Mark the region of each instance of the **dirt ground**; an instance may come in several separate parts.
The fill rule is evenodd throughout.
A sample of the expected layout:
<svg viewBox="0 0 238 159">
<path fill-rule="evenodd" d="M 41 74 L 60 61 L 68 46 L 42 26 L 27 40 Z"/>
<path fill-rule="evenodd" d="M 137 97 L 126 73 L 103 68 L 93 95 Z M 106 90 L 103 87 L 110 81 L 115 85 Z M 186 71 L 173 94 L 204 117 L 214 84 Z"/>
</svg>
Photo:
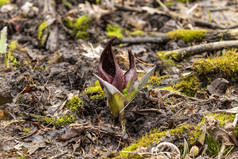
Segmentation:
<svg viewBox="0 0 238 159">
<path fill-rule="evenodd" d="M 238 72 L 237 41 L 238 2 L 234 0 L 118 0 L 28 0 L 14 1 L 0 0 L 0 31 L 7 25 L 7 53 L 0 54 L 0 158 L 16 158 L 20 159 L 41 158 L 160 158 L 237 158 L 237 130 L 236 123 L 231 126 L 227 126 L 237 119 L 236 115 L 238 103 L 237 98 L 238 94 L 237 79 Z M 107 100 L 94 75 L 98 73 L 99 58 L 107 42 L 113 37 L 117 37 L 113 44 L 112 49 L 122 69 L 127 70 L 129 63 L 127 52 L 129 48 L 135 56 L 136 66 L 139 77 L 146 73 L 151 66 L 156 66 L 156 70 L 145 86 L 125 109 L 126 132 L 123 131 L 118 119 L 114 119 L 107 105 Z M 158 145 L 163 142 L 171 143 L 179 152 L 160 150 Z M 207 114 L 221 113 L 226 117 L 207 119 Z M 178 55 L 173 52 L 182 48 L 189 48 Z M 201 46 L 195 51 L 190 48 L 197 45 Z M 203 130 L 199 129 L 202 123 L 207 126 Z M 187 30 L 200 30 L 194 34 Z M 186 125 L 186 131 L 178 129 Z M 194 147 L 198 148 L 197 153 L 193 152 Z M 6 66 L 6 56 L 9 62 Z M 200 136 L 205 137 L 201 142 Z M 229 43 L 216 43 L 225 41 Z M 215 71 L 209 72 L 214 67 Z M 187 149 L 185 139 L 188 143 Z M 192 135 L 195 139 L 191 140 Z"/>
</svg>

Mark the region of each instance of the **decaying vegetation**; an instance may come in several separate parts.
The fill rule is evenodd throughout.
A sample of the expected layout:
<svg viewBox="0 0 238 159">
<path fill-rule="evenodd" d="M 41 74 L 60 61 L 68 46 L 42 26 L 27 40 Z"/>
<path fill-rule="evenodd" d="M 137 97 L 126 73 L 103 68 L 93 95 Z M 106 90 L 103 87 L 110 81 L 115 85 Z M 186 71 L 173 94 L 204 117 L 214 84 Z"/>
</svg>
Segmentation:
<svg viewBox="0 0 238 159">
<path fill-rule="evenodd" d="M 238 103 L 237 99 L 238 63 L 237 1 L 215 0 L 155 0 L 151 1 L 141 0 L 136 1 L 122 0 L 117 1 L 109 0 L 87 0 L 81 1 L 71 0 L 16 1 L 10 0 L 0 0 L 0 140 L 0 158 L 16 158 L 20 159 L 37 158 L 161 158 L 169 159 L 216 158 L 234 158 L 238 156 L 237 146 L 238 130 L 237 122 L 238 118 L 237 111 Z"/>
</svg>

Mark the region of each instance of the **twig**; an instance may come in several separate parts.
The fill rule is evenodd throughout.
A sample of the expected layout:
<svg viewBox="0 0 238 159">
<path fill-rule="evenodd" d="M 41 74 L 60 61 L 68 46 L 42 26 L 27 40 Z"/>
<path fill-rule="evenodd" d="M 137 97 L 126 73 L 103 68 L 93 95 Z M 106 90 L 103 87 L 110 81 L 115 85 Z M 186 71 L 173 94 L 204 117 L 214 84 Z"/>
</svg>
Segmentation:
<svg viewBox="0 0 238 159">
<path fill-rule="evenodd" d="M 84 123 L 82 124 L 71 124 L 69 131 L 65 134 L 61 136 L 59 136 L 57 140 L 61 141 L 65 141 L 71 139 L 71 138 L 79 136 L 82 132 L 91 132 L 96 134 L 105 135 L 113 136 L 115 138 L 123 139 L 124 134 L 117 130 L 120 130 L 115 128 L 116 127 L 106 126 L 108 125 L 102 126 L 97 126 L 93 125 L 90 123 Z"/>
<path fill-rule="evenodd" d="M 144 37 L 130 38 L 126 38 L 122 40 L 118 40 L 113 43 L 114 44 L 133 44 L 148 43 L 162 43 L 166 42 L 170 40 L 166 35 L 167 34 L 161 34 L 160 36 L 154 37 Z"/>
<path fill-rule="evenodd" d="M 159 109 L 151 108 L 150 109 L 146 109 L 134 110 L 132 112 L 140 114 L 147 113 L 152 113 L 150 112 L 154 113 L 153 112 L 161 114 L 162 113 Z"/>
<path fill-rule="evenodd" d="M 130 12 L 135 12 L 140 13 L 144 12 L 144 11 L 138 8 L 127 7 L 125 6 L 115 5 L 115 8 L 118 10 Z"/>
<path fill-rule="evenodd" d="M 223 142 L 219 153 L 217 158 L 220 159 L 221 159 L 222 156 L 225 150 L 225 144 Z"/>
<path fill-rule="evenodd" d="M 208 51 L 212 51 L 219 50 L 225 48 L 238 48 L 238 40 L 232 40 L 230 41 L 225 41 L 210 43 L 206 44 L 202 44 L 189 47 L 185 48 L 183 48 L 176 50 L 165 52 L 165 54 L 169 55 L 166 57 L 174 59 L 176 61 L 181 61 L 185 58 L 191 56 Z"/>
<path fill-rule="evenodd" d="M 222 7 L 220 8 L 212 8 L 208 10 L 211 12 L 215 12 L 220 11 L 229 10 L 231 8 L 229 7 Z"/>
<path fill-rule="evenodd" d="M 67 154 L 67 151 L 62 151 L 61 153 L 57 153 L 57 154 L 51 157 L 48 158 L 50 159 L 56 159 L 61 157 L 66 154 Z"/>
<path fill-rule="evenodd" d="M 159 44 L 169 42 L 167 41 L 171 40 L 175 38 L 171 37 L 168 36 L 170 32 L 166 33 L 161 33 L 153 37 L 141 37 L 129 38 L 125 38 L 121 40 L 115 40 L 113 43 L 113 45 L 120 44 L 126 44 L 131 45 L 135 44 L 148 43 L 152 43 Z M 231 30 L 221 31 L 208 31 L 204 34 L 202 39 L 195 39 L 190 41 L 201 41 L 203 40 L 208 42 L 212 42 L 224 40 L 238 40 L 238 33 L 237 29 L 229 29 Z M 212 26 L 215 27 L 217 26 Z"/>
<path fill-rule="evenodd" d="M 196 19 L 193 19 L 194 24 L 197 26 L 204 27 L 212 29 L 220 29 L 223 30 L 228 28 L 224 27 L 223 27 L 213 23 L 211 23 L 204 21 Z"/>
</svg>

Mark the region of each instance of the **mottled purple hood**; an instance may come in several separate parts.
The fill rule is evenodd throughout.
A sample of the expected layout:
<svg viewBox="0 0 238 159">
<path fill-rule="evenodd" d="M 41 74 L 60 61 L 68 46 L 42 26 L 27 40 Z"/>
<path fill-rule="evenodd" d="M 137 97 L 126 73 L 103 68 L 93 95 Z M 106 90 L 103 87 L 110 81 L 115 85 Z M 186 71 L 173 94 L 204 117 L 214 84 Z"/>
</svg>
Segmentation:
<svg viewBox="0 0 238 159">
<path fill-rule="evenodd" d="M 130 64 L 128 72 L 127 70 L 123 75 L 123 72 L 118 63 L 112 51 L 112 43 L 114 39 L 111 39 L 107 44 L 101 55 L 99 64 L 98 69 L 98 75 L 104 80 L 111 84 L 119 90 L 121 91 L 126 88 L 127 84 L 131 81 L 132 82 L 137 80 L 137 75 L 135 65 L 134 56 L 130 50 L 128 52 L 129 60 Z"/>
</svg>

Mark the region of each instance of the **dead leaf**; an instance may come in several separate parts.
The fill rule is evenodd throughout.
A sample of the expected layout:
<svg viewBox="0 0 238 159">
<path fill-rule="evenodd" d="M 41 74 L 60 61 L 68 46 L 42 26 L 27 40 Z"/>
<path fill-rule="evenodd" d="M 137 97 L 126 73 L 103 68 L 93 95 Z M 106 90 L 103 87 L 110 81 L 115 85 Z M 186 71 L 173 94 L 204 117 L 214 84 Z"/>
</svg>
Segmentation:
<svg viewBox="0 0 238 159">
<path fill-rule="evenodd" d="M 211 82 L 211 84 L 207 86 L 207 88 L 210 94 L 212 94 L 219 95 L 219 96 L 224 94 L 225 93 L 227 88 L 228 88 L 229 83 L 230 82 L 223 78 L 219 78 L 215 79 L 215 80 Z"/>
<path fill-rule="evenodd" d="M 12 119 L 12 117 L 8 111 L 4 110 L 0 110 L 0 120 L 7 120 Z"/>
</svg>

